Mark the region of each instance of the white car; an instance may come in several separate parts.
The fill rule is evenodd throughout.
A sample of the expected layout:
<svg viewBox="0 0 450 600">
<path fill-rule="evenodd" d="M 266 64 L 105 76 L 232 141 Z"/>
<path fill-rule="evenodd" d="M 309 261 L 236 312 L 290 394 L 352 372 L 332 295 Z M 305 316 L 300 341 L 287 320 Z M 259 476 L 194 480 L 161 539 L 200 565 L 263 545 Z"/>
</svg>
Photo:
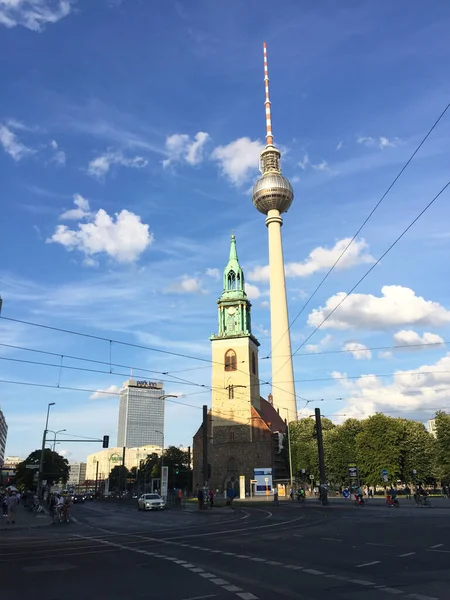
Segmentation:
<svg viewBox="0 0 450 600">
<path fill-rule="evenodd" d="M 165 503 L 162 497 L 155 493 L 147 493 L 149 494 L 144 494 L 139 498 L 138 503 L 138 510 L 161 510 L 165 509 Z"/>
</svg>

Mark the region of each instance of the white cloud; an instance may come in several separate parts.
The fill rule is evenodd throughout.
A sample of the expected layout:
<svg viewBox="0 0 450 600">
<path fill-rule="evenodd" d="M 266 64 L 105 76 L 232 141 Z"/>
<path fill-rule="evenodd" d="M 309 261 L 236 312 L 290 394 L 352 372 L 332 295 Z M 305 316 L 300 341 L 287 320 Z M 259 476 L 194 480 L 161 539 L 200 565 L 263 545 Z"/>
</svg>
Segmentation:
<svg viewBox="0 0 450 600">
<path fill-rule="evenodd" d="M 33 31 L 41 31 L 44 26 L 49 23 L 55 23 L 66 16 L 70 13 L 72 4 L 71 0 L 0 0 L 0 23 L 10 28 L 21 25 Z"/>
<path fill-rule="evenodd" d="M 78 223 L 78 230 L 71 230 L 65 225 L 58 225 L 53 235 L 47 239 L 47 243 L 58 243 L 66 247 L 69 251 L 78 250 L 85 254 L 85 264 L 92 266 L 94 256 L 103 253 L 123 264 L 136 261 L 144 250 L 153 242 L 153 236 L 147 224 L 142 223 L 139 216 L 127 210 L 123 210 L 112 218 L 103 208 L 94 213 L 89 212 L 89 202 L 80 195 L 75 195 L 74 200 L 77 208 L 66 212 L 60 217 L 72 219 L 76 218 L 86 220 L 86 222 Z"/>
<path fill-rule="evenodd" d="M 195 277 L 190 277 L 184 274 L 181 279 L 173 284 L 168 288 L 166 290 L 167 293 L 179 293 L 198 294 L 202 294 L 206 292 L 202 287 L 200 279 Z"/>
<path fill-rule="evenodd" d="M 91 161 L 88 166 L 88 174 L 94 177 L 101 179 L 108 173 L 112 165 L 119 165 L 124 167 L 137 168 L 142 168 L 148 165 L 148 161 L 141 156 L 137 156 L 129 158 L 124 156 L 122 152 L 114 151 L 109 151 L 104 154 L 99 156 Z"/>
<path fill-rule="evenodd" d="M 57 164 L 62 166 L 65 165 L 66 161 L 66 156 L 65 152 L 59 149 L 58 143 L 54 140 L 53 139 L 50 143 L 50 147 L 55 151 L 53 155 L 51 160 Z"/>
<path fill-rule="evenodd" d="M 358 329 L 384 329 L 404 325 L 410 325 L 439 327 L 450 322 L 450 312 L 437 302 L 429 301 L 420 296 L 416 296 L 412 289 L 396 285 L 391 286 L 383 286 L 381 292 L 383 296 L 379 297 L 369 294 L 352 293 L 322 326 L 324 328 L 331 328 L 343 330 L 351 328 Z M 313 310 L 308 317 L 308 325 L 315 327 L 322 323 L 323 319 L 332 311 L 345 296 L 345 292 L 339 292 L 328 299 L 325 306 Z"/>
<path fill-rule="evenodd" d="M 74 194 L 73 199 L 75 204 L 77 208 L 66 211 L 59 216 L 60 220 L 81 220 L 91 215 L 90 210 L 89 201 L 83 197 L 79 194 Z"/>
<path fill-rule="evenodd" d="M 265 308 L 269 308 L 270 306 L 270 302 L 267 300 L 265 300 L 260 303 L 260 307 Z"/>
<path fill-rule="evenodd" d="M 309 158 L 308 154 L 305 154 L 298 164 L 302 170 L 305 170 L 310 164 Z"/>
<path fill-rule="evenodd" d="M 192 166 L 194 166 L 202 162 L 204 157 L 204 147 L 210 138 L 209 133 L 198 131 L 193 139 L 187 134 L 174 134 L 166 138 L 166 151 L 169 157 L 162 161 L 164 168 L 176 162 L 186 162 Z"/>
<path fill-rule="evenodd" d="M 450 409 L 450 397 L 448 391 L 450 384 L 450 352 L 433 365 L 424 365 L 415 370 L 395 371 L 392 382 L 384 384 L 381 378 L 374 375 L 364 376 L 356 380 L 348 380 L 345 375 L 334 371 L 333 376 L 348 393 L 346 405 L 341 411 L 348 417 L 362 418 L 377 412 L 392 412 L 394 416 L 409 416 L 423 420 L 431 417 L 438 408 Z M 414 410 L 421 410 L 415 414 Z M 427 408 L 430 414 L 425 413 Z"/>
<path fill-rule="evenodd" d="M 285 268 L 286 277 L 307 277 L 317 272 L 329 269 L 334 265 L 351 241 L 351 238 L 345 238 L 336 242 L 332 248 L 318 247 L 311 252 L 306 260 L 298 263 L 286 263 Z M 347 269 L 360 264 L 374 263 L 374 259 L 367 251 L 368 245 L 363 238 L 353 242 L 348 248 L 336 266 L 336 270 Z M 249 273 L 248 278 L 255 281 L 268 281 L 270 271 L 268 266 L 257 266 Z"/>
<path fill-rule="evenodd" d="M 311 165 L 314 170 L 320 171 L 324 171 L 329 172 L 330 170 L 330 168 L 328 164 L 325 160 L 322 160 L 320 163 Z"/>
<path fill-rule="evenodd" d="M 300 181 L 300 177 L 296 175 L 294 175 L 291 179 L 291 183 L 298 183 Z"/>
<path fill-rule="evenodd" d="M 270 269 L 269 264 L 265 266 L 256 266 L 253 270 L 249 272 L 247 276 L 249 280 L 254 281 L 269 281 L 270 277 Z"/>
<path fill-rule="evenodd" d="M 410 350 L 435 349 L 444 343 L 443 338 L 439 335 L 427 332 L 424 332 L 422 336 L 413 330 L 402 330 L 396 333 L 395 333 L 393 337 L 395 345 L 406 346 L 411 346 Z M 422 344 L 431 344 L 428 346 L 419 346 Z"/>
<path fill-rule="evenodd" d="M 220 278 L 220 272 L 218 268 L 207 268 L 205 274 L 209 277 L 214 278 L 212 279 L 219 280 Z"/>
<path fill-rule="evenodd" d="M 336 151 L 338 151 L 342 149 L 343 145 L 343 141 L 341 141 L 337 144 L 336 149 Z"/>
<path fill-rule="evenodd" d="M 249 299 L 253 300 L 259 298 L 261 294 L 260 290 L 257 286 L 246 282 L 245 285 L 245 290 L 247 295 Z"/>
<path fill-rule="evenodd" d="M 342 349 L 345 351 L 350 352 L 356 360 L 370 360 L 372 356 L 371 351 L 363 344 L 356 342 L 348 342 L 344 344 Z"/>
<path fill-rule="evenodd" d="M 400 138 L 396 137 L 390 139 L 386 137 L 382 136 L 376 138 L 369 136 L 359 136 L 357 139 L 357 143 L 363 145 L 367 147 L 376 147 L 380 149 L 384 149 L 390 147 L 395 147 L 401 142 Z"/>
<path fill-rule="evenodd" d="M 382 359 L 390 359 L 393 357 L 393 353 L 390 351 L 381 351 L 378 353 L 378 357 Z"/>
<path fill-rule="evenodd" d="M 89 398 L 91 400 L 108 397 L 109 396 L 117 396 L 120 390 L 120 387 L 116 385 L 111 385 L 103 389 L 100 389 L 93 393 Z"/>
<path fill-rule="evenodd" d="M 16 134 L 9 128 L 5 125 L 0 124 L 0 144 L 6 153 L 7 153 L 17 162 L 26 156 L 34 153 L 34 151 L 20 142 Z M 0 1 L 0 12 L 1 10 L 1 0 Z M 1 11 L 0 13 L 0 23 L 1 21 Z"/>
<path fill-rule="evenodd" d="M 328 333 L 325 337 L 316 344 L 309 344 L 305 346 L 305 351 L 313 353 L 317 353 L 321 351 L 327 346 L 329 345 L 333 338 L 333 336 L 329 334 Z"/>
<path fill-rule="evenodd" d="M 222 173 L 231 180 L 234 185 L 240 185 L 244 183 L 251 173 L 258 168 L 259 160 L 259 153 L 263 150 L 264 146 L 258 139 L 254 141 L 247 137 L 243 137 L 235 140 L 224 146 L 219 146 L 215 148 L 211 156 L 215 160 L 219 163 Z"/>
</svg>

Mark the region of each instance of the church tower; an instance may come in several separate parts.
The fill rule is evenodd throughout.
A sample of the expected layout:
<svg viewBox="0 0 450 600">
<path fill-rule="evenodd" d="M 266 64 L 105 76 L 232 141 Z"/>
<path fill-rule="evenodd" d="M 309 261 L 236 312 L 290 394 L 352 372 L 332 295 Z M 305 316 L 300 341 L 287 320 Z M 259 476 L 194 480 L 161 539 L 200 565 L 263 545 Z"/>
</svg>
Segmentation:
<svg viewBox="0 0 450 600">
<path fill-rule="evenodd" d="M 260 394 L 258 364 L 258 348 L 260 344 L 251 332 L 251 304 L 245 291 L 244 274 L 238 259 L 235 236 L 231 235 L 229 259 L 223 274 L 223 291 L 218 301 L 218 332 L 210 338 L 212 345 L 212 408 L 213 428 L 240 425 L 245 427 L 251 442 L 251 431 L 252 405 L 255 409 L 260 410 Z"/>
</svg>

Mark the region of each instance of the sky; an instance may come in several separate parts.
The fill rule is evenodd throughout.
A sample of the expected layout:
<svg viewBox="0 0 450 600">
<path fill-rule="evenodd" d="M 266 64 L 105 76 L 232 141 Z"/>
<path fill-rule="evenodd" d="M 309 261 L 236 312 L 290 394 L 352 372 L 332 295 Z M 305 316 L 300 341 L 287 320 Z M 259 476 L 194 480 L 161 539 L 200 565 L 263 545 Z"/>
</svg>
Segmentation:
<svg viewBox="0 0 450 600">
<path fill-rule="evenodd" d="M 129 376 L 164 381 L 165 392 L 179 397 L 166 400 L 166 444 L 189 446 L 200 423 L 202 405 L 211 403 L 211 336 L 216 330 L 222 271 L 227 262 L 230 234 L 234 231 L 251 301 L 254 332 L 260 342 L 261 395 L 270 393 L 270 336 L 267 227 L 250 200 L 265 134 L 262 42 L 267 41 L 274 140 L 282 152 L 283 174 L 291 180 L 296 198 L 284 218 L 283 237 L 296 388 L 300 418 L 311 415 L 315 406 L 337 423 L 350 416 L 364 417 L 376 412 L 426 421 L 439 409 L 450 409 L 450 292 L 448 282 L 450 191 L 443 194 L 325 322 L 321 322 L 447 182 L 449 178 L 450 109 L 309 303 L 304 305 L 449 101 L 450 5 L 412 0 L 391 3 L 284 0 L 275 7 L 269 0 L 214 2 L 203 0 L 0 0 L 0 293 L 4 301 L 0 323 L 0 404 L 9 426 L 6 454 L 24 456 L 40 446 L 48 402 L 52 402 L 49 430 L 66 429 L 57 439 L 111 435 L 110 445 L 116 444 L 118 389 Z M 55 448 L 74 462 L 99 449 L 99 443 L 60 442 Z M 11 319 L 82 333 L 88 337 L 17 322 Z"/>
</svg>

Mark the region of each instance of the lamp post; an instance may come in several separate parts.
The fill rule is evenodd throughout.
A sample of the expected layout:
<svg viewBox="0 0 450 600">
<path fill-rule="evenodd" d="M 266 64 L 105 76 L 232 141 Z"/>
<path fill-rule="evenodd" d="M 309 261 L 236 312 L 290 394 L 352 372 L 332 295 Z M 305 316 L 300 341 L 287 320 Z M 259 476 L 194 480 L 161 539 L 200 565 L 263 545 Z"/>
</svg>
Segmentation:
<svg viewBox="0 0 450 600">
<path fill-rule="evenodd" d="M 161 483 L 160 481 L 161 489 L 161 493 L 162 491 L 162 471 L 164 464 L 164 431 L 156 430 L 155 431 L 156 433 L 160 433 L 162 436 L 161 458 Z M 158 397 L 159 400 L 165 400 L 168 398 L 178 398 L 178 396 L 177 395 L 169 394 L 165 394 Z M 163 424 L 163 430 L 164 428 L 164 422 Z"/>
<path fill-rule="evenodd" d="M 56 432 L 52 430 L 47 430 L 47 433 L 54 433 L 53 448 L 53 452 L 55 452 L 56 442 L 56 438 L 58 433 L 64 432 L 68 430 L 65 429 L 63 429 L 56 431 Z"/>
<path fill-rule="evenodd" d="M 42 480 L 44 460 L 44 453 L 45 449 L 46 439 L 48 428 L 49 415 L 51 406 L 55 405 L 55 401 L 51 403 L 48 403 L 45 428 L 43 434 L 42 446 L 41 451 L 39 466 L 38 481 L 37 494 L 39 501 L 41 498 L 42 484 Z"/>
<path fill-rule="evenodd" d="M 293 473 L 292 464 L 291 443 L 291 435 L 290 428 L 289 415 L 289 411 L 288 407 L 283 409 L 287 411 L 287 422 L 288 444 L 288 452 L 289 460 L 290 478 L 290 482 L 291 488 L 293 491 Z"/>
</svg>

